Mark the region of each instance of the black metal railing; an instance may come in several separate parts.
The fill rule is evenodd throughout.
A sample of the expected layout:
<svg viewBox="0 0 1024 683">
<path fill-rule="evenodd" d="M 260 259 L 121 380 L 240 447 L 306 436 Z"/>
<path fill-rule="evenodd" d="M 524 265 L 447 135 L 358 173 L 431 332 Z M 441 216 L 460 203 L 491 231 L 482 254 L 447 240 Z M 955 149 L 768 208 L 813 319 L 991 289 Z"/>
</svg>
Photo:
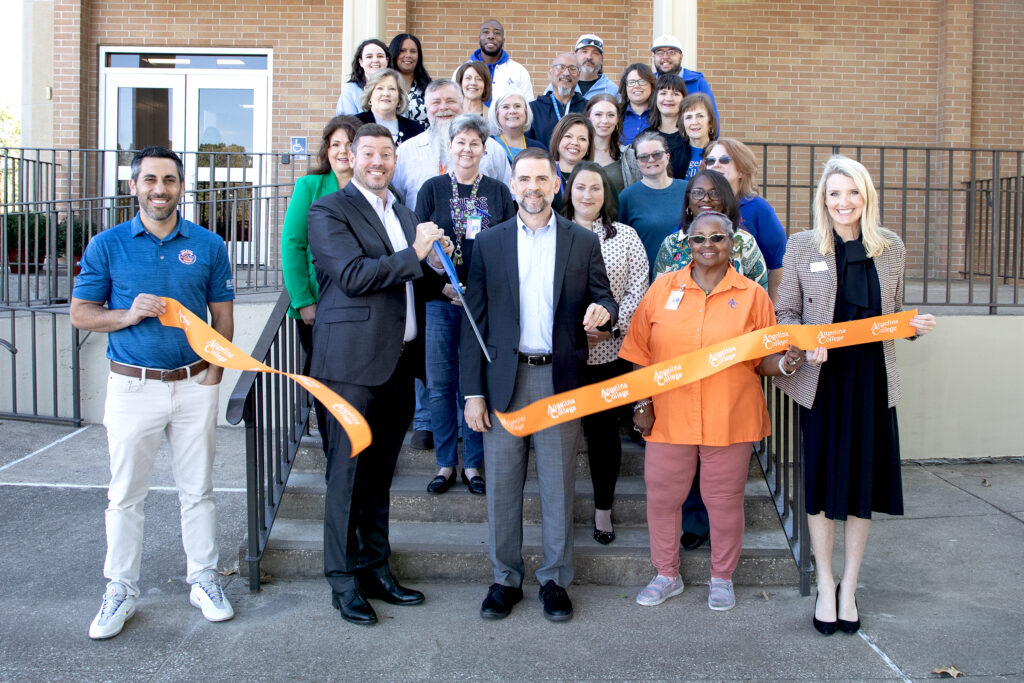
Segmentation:
<svg viewBox="0 0 1024 683">
<path fill-rule="evenodd" d="M 0 398 L 0 418 L 32 420 L 30 421 L 82 426 L 79 361 L 82 338 L 78 330 L 70 324 L 67 308 L 40 308 L 0 306 L 0 387 L 4 388 Z"/>
<path fill-rule="evenodd" d="M 801 595 L 809 595 L 811 574 L 813 570 L 803 485 L 803 456 L 800 434 L 798 406 L 766 377 L 762 381 L 772 427 L 772 434 L 758 444 L 755 451 L 792 553 L 799 575 L 799 584 Z"/>
<path fill-rule="evenodd" d="M 308 426 L 312 400 L 311 395 L 296 383 L 281 374 L 244 372 L 236 384 L 228 401 L 227 420 L 232 424 L 245 423 L 248 528 L 246 559 L 250 591 L 258 591 L 260 583 L 260 565 L 302 438 Z M 251 354 L 257 360 L 275 369 L 300 374 L 306 357 L 299 340 L 297 321 L 285 315 L 290 301 L 287 292 L 282 292 Z"/>
</svg>

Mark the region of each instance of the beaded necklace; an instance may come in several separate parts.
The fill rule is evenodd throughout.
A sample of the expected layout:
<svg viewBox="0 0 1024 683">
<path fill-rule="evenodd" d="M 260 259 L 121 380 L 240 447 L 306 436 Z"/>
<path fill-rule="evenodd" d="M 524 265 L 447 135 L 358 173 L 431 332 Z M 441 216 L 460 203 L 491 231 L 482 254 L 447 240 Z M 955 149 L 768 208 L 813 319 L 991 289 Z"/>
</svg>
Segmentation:
<svg viewBox="0 0 1024 683">
<path fill-rule="evenodd" d="M 456 237 L 456 244 L 453 261 L 455 265 L 461 265 L 463 261 L 462 242 L 466 234 L 467 223 L 472 216 L 479 216 L 476 207 L 478 190 L 482 176 L 479 172 L 473 183 L 470 197 L 465 202 L 461 202 L 458 191 L 458 185 L 454 171 L 448 174 L 451 180 L 452 195 L 451 204 L 451 216 Z"/>
</svg>

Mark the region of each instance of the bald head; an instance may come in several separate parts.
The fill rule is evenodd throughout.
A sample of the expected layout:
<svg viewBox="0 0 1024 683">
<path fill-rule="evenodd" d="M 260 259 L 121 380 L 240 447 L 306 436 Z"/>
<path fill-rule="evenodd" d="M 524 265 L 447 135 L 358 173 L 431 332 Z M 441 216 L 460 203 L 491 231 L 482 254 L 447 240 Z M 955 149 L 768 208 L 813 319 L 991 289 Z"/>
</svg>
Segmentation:
<svg viewBox="0 0 1024 683">
<path fill-rule="evenodd" d="M 573 92 L 580 77 L 580 70 L 573 53 L 564 52 L 556 55 L 549 70 L 550 81 L 552 86 L 552 90 L 559 99 L 571 98 Z"/>
<path fill-rule="evenodd" d="M 479 36 L 479 44 L 485 62 L 492 62 L 497 60 L 500 56 L 503 50 L 504 42 L 504 29 L 501 23 L 493 19 L 489 19 L 481 25 Z"/>
</svg>

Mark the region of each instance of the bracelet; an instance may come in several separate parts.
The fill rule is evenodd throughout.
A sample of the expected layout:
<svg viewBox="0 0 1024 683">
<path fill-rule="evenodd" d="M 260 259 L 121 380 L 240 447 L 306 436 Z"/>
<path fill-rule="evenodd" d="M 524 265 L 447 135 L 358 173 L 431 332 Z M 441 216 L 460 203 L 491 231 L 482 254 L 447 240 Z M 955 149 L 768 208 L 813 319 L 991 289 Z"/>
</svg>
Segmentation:
<svg viewBox="0 0 1024 683">
<path fill-rule="evenodd" d="M 648 398 L 637 402 L 634 408 L 634 412 L 639 413 L 643 413 L 643 409 L 652 404 L 653 403 L 652 399 Z"/>
<path fill-rule="evenodd" d="M 784 362 L 785 360 L 785 354 L 779 357 L 778 365 L 779 369 L 782 375 L 787 376 L 791 376 L 795 374 L 797 370 L 786 371 Z"/>
</svg>

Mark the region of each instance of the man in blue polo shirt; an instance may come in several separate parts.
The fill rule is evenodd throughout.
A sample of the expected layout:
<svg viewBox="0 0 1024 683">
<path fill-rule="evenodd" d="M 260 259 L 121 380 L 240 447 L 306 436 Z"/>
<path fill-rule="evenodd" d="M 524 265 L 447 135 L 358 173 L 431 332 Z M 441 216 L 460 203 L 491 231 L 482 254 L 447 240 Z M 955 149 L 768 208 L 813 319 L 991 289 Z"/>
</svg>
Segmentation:
<svg viewBox="0 0 1024 683">
<path fill-rule="evenodd" d="M 156 318 L 166 310 L 161 296 L 172 297 L 204 320 L 209 309 L 211 326 L 229 340 L 233 334 L 233 281 L 225 245 L 220 237 L 180 217 L 176 209 L 182 192 L 183 165 L 175 153 L 160 147 L 147 147 L 133 157 L 130 190 L 138 199 L 141 211 L 131 220 L 100 233 L 90 241 L 81 261 L 82 269 L 73 289 L 70 311 L 71 323 L 80 329 L 108 333 L 107 356 L 110 362 L 104 418 L 108 439 L 111 473 L 106 514 L 107 553 L 103 572 L 108 581 L 100 610 L 89 627 L 89 636 L 95 639 L 115 637 L 135 610 L 142 548 L 143 510 L 157 450 L 165 433 L 171 449 L 172 467 L 180 501 L 182 539 L 187 559 L 187 581 L 191 584 L 190 601 L 210 621 L 225 621 L 235 615 L 218 582 L 215 508 L 211 479 L 215 447 L 214 439 L 221 368 L 207 364 L 190 347 L 182 329 L 163 326 Z"/>
</svg>

